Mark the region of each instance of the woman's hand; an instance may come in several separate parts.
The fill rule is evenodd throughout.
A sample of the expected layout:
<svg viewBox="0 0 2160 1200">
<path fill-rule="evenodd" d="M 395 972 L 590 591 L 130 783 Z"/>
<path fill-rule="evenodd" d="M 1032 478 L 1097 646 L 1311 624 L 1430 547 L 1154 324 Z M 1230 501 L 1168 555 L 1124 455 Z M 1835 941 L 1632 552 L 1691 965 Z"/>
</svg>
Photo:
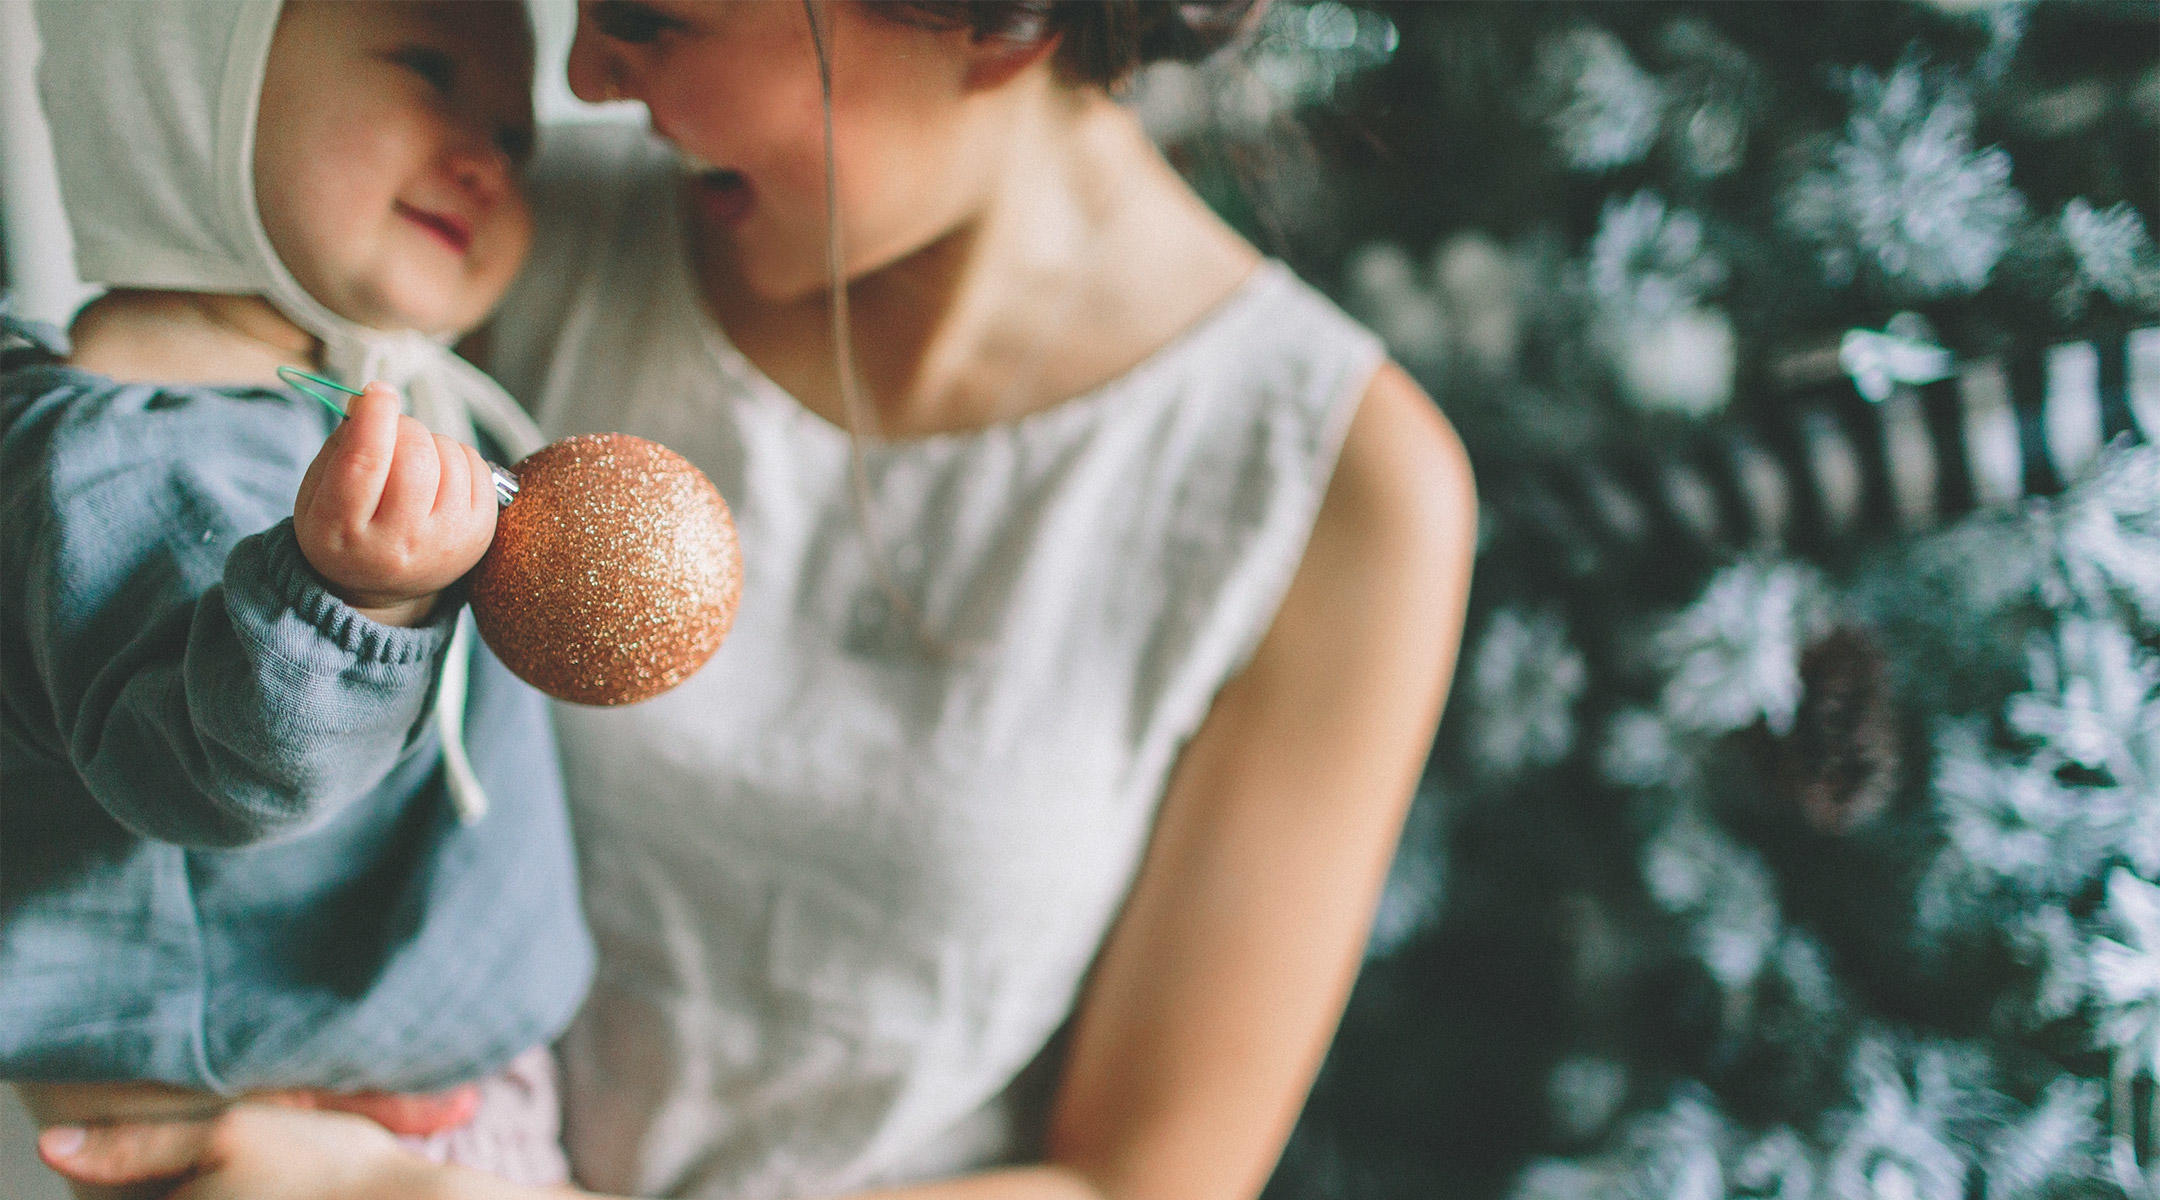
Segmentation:
<svg viewBox="0 0 2160 1200">
<path fill-rule="evenodd" d="M 371 618 L 389 625 L 416 625 L 429 619 L 437 594 L 478 564 L 492 540 L 498 506 L 489 467 L 474 448 L 430 431 L 401 412 L 395 392 L 375 383 L 349 405 L 347 418 L 328 438 L 303 477 L 294 506 L 294 529 L 301 552 L 337 596 Z"/>
<path fill-rule="evenodd" d="M 170 1200 L 414 1200 L 430 1196 L 434 1166 L 403 1151 L 385 1128 L 361 1117 L 251 1102 L 240 1104 L 209 1121 L 51 1128 L 39 1136 L 39 1154 L 49 1168 L 78 1183 L 107 1186 L 170 1181 L 177 1187 Z"/>
</svg>

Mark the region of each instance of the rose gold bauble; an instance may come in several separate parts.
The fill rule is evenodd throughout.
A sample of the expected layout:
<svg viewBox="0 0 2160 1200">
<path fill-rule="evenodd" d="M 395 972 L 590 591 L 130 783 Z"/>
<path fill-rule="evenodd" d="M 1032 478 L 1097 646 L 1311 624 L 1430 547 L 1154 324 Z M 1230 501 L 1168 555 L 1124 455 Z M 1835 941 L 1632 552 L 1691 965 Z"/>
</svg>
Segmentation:
<svg viewBox="0 0 2160 1200">
<path fill-rule="evenodd" d="M 653 697 L 687 679 L 714 654 L 731 626 L 741 587 L 740 551 L 732 518 L 719 492 L 694 465 L 661 445 L 625 434 L 590 434 L 561 439 L 516 465 L 518 496 L 500 513 L 495 539 L 471 579 L 470 602 L 480 633 L 490 648 L 517 676 L 556 698 L 591 705 L 623 705 Z"/>
</svg>

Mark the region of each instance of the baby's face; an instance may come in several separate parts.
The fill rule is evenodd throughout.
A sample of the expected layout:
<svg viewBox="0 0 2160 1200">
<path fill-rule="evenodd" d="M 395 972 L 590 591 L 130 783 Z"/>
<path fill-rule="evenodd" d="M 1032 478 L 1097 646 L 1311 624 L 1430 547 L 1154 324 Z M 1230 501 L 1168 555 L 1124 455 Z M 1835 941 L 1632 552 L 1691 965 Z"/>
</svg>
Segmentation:
<svg viewBox="0 0 2160 1200">
<path fill-rule="evenodd" d="M 450 333 L 474 327 L 501 297 L 529 248 L 533 223 L 519 177 L 534 137 L 530 92 L 533 52 L 522 9 L 513 0 L 436 2 L 381 0 L 293 0 L 282 12 L 267 62 L 253 167 L 259 211 L 273 247 L 302 287 L 336 314 L 374 328 Z"/>
</svg>

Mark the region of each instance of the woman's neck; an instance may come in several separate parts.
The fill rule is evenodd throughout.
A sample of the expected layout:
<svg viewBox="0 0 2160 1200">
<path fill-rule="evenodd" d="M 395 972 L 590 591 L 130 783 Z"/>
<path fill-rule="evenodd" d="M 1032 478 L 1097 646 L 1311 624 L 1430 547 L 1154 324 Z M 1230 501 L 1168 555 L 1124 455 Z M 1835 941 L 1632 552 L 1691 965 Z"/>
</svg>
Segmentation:
<svg viewBox="0 0 2160 1200">
<path fill-rule="evenodd" d="M 863 391 L 883 436 L 898 438 L 979 428 L 1021 416 L 1087 390 L 1154 350 L 1158 335 L 1219 298 L 1223 279 L 1243 276 L 1229 261 L 1252 251 L 1197 200 L 1162 159 L 1131 114 L 1106 97 L 1089 96 L 1039 115 L 1041 127 L 1014 138 L 1015 152 L 974 214 L 931 244 L 849 283 L 849 328 Z M 769 376 L 807 407 L 839 425 L 846 420 L 837 384 L 829 296 L 798 304 L 762 305 L 716 287 L 707 263 L 706 290 L 731 340 Z"/>
<path fill-rule="evenodd" d="M 85 306 L 70 325 L 70 364 L 123 381 L 217 384 L 277 384 L 277 367 L 319 368 L 320 341 L 299 328 L 261 296 L 138 289 L 114 289 Z"/>
</svg>

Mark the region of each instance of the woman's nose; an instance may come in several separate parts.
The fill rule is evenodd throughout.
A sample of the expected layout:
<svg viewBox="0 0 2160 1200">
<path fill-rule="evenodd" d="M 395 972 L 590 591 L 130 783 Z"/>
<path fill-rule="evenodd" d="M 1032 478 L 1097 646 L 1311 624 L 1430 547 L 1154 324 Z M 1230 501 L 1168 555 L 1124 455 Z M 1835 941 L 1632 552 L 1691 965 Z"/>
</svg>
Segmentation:
<svg viewBox="0 0 2160 1200">
<path fill-rule="evenodd" d="M 624 79 L 627 67 L 618 51 L 609 45 L 607 39 L 590 30 L 587 22 L 580 21 L 569 55 L 566 73 L 573 95 L 587 103 L 602 103 L 624 98 Z"/>
</svg>

